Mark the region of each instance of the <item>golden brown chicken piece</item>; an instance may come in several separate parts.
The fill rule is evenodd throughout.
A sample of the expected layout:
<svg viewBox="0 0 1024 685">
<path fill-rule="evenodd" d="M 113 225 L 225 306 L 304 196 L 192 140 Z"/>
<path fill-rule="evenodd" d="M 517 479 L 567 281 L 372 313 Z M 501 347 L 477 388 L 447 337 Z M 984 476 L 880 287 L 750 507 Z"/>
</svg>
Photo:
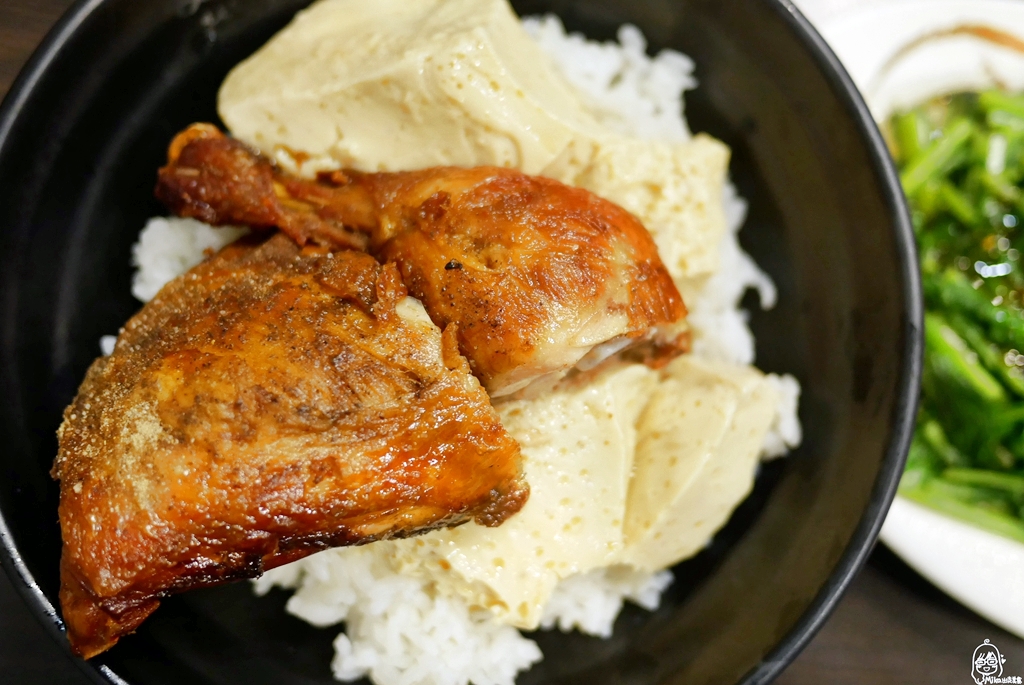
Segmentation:
<svg viewBox="0 0 1024 685">
<path fill-rule="evenodd" d="M 86 658 L 101 652 L 138 626 L 167 594 L 251 576 L 324 548 L 410 534 L 472 520 L 494 526 L 523 506 L 529 490 L 520 477 L 519 446 L 504 430 L 486 395 L 457 350 L 454 327 L 441 333 L 405 290 L 393 265 L 382 266 L 365 253 L 300 246 L 279 232 L 268 239 L 245 238 L 169 284 L 125 326 L 112 355 L 93 363 L 59 430 L 59 451 L 53 472 L 61 487 L 60 517 L 63 539 L 61 602 L 72 648 Z"/>
<path fill-rule="evenodd" d="M 356 245 L 353 229 L 367 233 L 370 253 L 397 264 L 410 293 L 421 300 L 434 323 L 441 327 L 457 322 L 459 347 L 493 398 L 513 392 L 542 377 L 558 377 L 593 352 L 587 361 L 639 342 L 653 343 L 662 359 L 681 350 L 683 339 L 669 325 L 686 315 L 683 303 L 647 230 L 627 211 L 584 190 L 509 169 L 441 167 L 402 173 L 327 172 L 316 181 L 295 178 L 209 125 L 196 124 L 172 141 L 168 165 L 160 170 L 157 196 L 174 212 L 215 224 L 246 224 L 261 228 L 277 226 L 300 243 Z"/>
</svg>

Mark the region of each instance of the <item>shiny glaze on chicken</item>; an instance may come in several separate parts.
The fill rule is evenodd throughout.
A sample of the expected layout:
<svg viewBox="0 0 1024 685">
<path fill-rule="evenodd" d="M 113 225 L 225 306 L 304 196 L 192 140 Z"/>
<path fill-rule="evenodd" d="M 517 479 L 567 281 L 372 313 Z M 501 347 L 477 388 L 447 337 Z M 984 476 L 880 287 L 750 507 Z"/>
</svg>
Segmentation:
<svg viewBox="0 0 1024 685">
<path fill-rule="evenodd" d="M 168 165 L 160 170 L 157 195 L 174 212 L 215 224 L 243 224 L 261 228 L 278 227 L 301 244 L 364 246 L 381 260 L 396 262 L 410 294 L 421 300 L 434 323 L 443 328 L 457 322 L 459 347 L 492 397 L 509 394 L 541 378 L 559 377 L 599 345 L 612 352 L 641 341 L 656 348 L 649 356 L 663 361 L 682 350 L 684 340 L 667 325 L 684 317 L 685 308 L 647 230 L 627 211 L 584 190 L 509 169 L 440 167 L 401 173 L 324 172 L 316 182 L 291 176 L 210 125 L 197 124 L 180 134 L 171 145 Z"/>
<path fill-rule="evenodd" d="M 441 333 L 407 294 L 394 265 L 382 265 L 364 253 L 300 245 L 279 233 L 237 242 L 169 284 L 125 326 L 112 355 L 93 363 L 59 430 L 59 451 L 53 472 L 61 485 L 60 519 L 63 538 L 61 605 L 74 651 L 88 658 L 106 649 L 141 623 L 167 594 L 250 576 L 325 548 L 405 535 L 471 520 L 495 526 L 523 506 L 529 491 L 520 476 L 519 447 L 501 426 L 487 396 L 456 348 L 454 325 Z"/>
</svg>

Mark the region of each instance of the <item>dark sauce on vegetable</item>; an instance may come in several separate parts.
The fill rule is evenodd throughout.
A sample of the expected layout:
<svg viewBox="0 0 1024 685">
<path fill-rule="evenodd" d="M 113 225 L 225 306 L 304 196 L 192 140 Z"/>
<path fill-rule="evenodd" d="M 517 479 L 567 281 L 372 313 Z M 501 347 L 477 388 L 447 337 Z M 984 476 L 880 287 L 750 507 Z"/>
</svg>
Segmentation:
<svg viewBox="0 0 1024 685">
<path fill-rule="evenodd" d="M 890 119 L 885 130 L 911 209 L 920 254 L 926 305 L 925 362 L 922 383 L 922 407 L 901 490 L 905 496 L 1024 543 L 1024 272 L 1021 255 L 1024 245 L 1024 96 L 993 90 L 979 93 L 961 93 L 933 100 Z"/>
</svg>

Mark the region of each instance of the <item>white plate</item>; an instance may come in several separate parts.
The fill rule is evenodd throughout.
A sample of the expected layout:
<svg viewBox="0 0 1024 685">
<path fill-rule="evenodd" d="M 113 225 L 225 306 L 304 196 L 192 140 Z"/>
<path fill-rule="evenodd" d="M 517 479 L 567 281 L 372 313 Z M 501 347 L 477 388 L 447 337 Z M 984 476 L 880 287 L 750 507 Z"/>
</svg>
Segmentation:
<svg viewBox="0 0 1024 685">
<path fill-rule="evenodd" d="M 998 84 L 1015 90 L 1024 89 L 1024 54 L 986 42 L 966 31 L 962 27 L 988 27 L 1024 39 L 1024 3 L 1017 0 L 904 0 L 854 9 L 826 19 L 818 27 L 862 91 L 876 119 L 882 120 L 897 108 L 911 106 L 933 96 L 961 90 L 986 88 Z M 882 528 L 881 539 L 912 567 L 951 596 L 1002 627 L 1024 638 L 1024 545 L 984 531 L 897 497 Z M 921 42 L 923 36 L 940 35 Z"/>
</svg>

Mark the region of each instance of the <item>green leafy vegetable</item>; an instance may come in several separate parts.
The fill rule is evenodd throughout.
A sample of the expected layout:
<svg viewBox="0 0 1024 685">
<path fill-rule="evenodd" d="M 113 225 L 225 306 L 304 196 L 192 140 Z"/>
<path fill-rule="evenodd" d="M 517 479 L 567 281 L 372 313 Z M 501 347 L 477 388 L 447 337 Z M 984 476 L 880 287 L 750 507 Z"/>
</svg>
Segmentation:
<svg viewBox="0 0 1024 685">
<path fill-rule="evenodd" d="M 925 354 L 920 415 L 899 491 L 910 499 L 993 532 L 1024 542 L 1024 271 L 1019 262 L 1024 243 L 1024 96 L 993 90 L 980 93 L 964 93 L 932 101 L 910 111 L 894 115 L 885 131 L 900 169 L 903 186 L 911 206 L 921 260 L 926 309 Z"/>
</svg>

